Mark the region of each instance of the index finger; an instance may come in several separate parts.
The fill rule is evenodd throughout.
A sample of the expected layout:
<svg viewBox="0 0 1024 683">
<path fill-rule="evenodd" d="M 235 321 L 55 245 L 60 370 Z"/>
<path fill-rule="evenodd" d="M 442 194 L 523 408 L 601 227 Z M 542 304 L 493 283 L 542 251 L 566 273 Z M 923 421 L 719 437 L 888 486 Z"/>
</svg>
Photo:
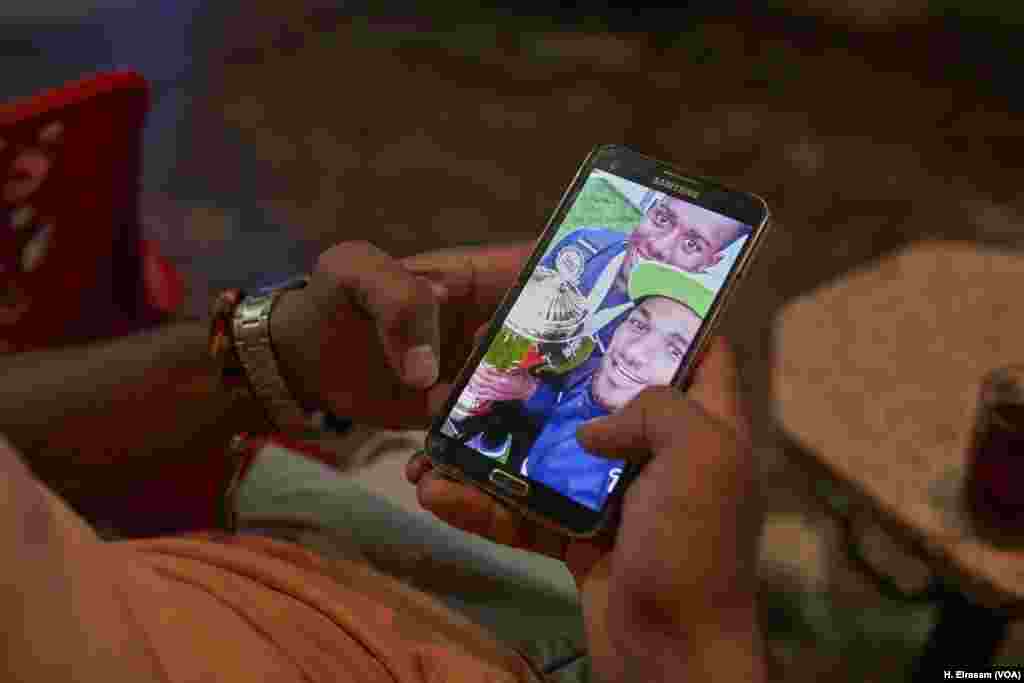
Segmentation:
<svg viewBox="0 0 1024 683">
<path fill-rule="evenodd" d="M 368 242 L 348 242 L 339 244 L 324 252 L 318 260 L 313 279 L 327 278 L 326 286 L 309 288 L 332 299 L 331 316 L 339 303 L 350 302 L 374 319 L 386 357 L 393 368 L 411 387 L 428 388 L 438 380 L 440 334 L 436 294 L 425 280 L 415 277 L 384 252 Z"/>
<path fill-rule="evenodd" d="M 481 327 L 485 328 L 506 293 L 514 284 L 523 265 L 528 259 L 532 250 L 532 244 L 521 243 L 513 245 L 450 248 L 409 257 L 399 262 L 405 270 L 443 285 L 448 295 L 440 311 L 440 322 L 442 337 L 442 377 L 453 377 L 460 371 L 465 360 L 473 351 L 477 341 L 473 334 Z"/>
<path fill-rule="evenodd" d="M 427 277 L 444 285 L 449 294 L 449 301 L 460 300 L 482 308 L 487 315 L 501 302 L 508 289 L 512 287 L 534 248 L 534 243 L 523 243 L 482 247 L 457 247 L 428 252 L 403 259 L 399 262 L 410 272 Z"/>
</svg>

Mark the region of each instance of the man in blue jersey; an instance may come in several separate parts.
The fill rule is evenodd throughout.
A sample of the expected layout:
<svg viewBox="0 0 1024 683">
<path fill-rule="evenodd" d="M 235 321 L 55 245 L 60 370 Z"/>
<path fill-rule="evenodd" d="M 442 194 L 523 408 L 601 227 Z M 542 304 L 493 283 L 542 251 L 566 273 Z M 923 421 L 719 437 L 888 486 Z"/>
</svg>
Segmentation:
<svg viewBox="0 0 1024 683">
<path fill-rule="evenodd" d="M 629 281 L 630 308 L 621 324 L 614 330 L 606 350 L 595 370 L 570 373 L 564 382 L 537 381 L 535 385 L 522 384 L 520 396 L 510 404 L 507 392 L 499 397 L 488 389 L 486 382 L 478 382 L 474 390 L 484 400 L 500 400 L 489 415 L 478 420 L 482 432 L 468 439 L 466 444 L 478 450 L 485 441 L 503 443 L 502 459 L 523 475 L 548 486 L 586 506 L 599 509 L 616 484 L 622 471 L 615 462 L 588 454 L 576 441 L 576 429 L 584 422 L 617 411 L 647 387 L 670 384 L 713 301 L 714 293 L 685 271 L 663 263 L 645 261 L 635 267 Z"/>
</svg>

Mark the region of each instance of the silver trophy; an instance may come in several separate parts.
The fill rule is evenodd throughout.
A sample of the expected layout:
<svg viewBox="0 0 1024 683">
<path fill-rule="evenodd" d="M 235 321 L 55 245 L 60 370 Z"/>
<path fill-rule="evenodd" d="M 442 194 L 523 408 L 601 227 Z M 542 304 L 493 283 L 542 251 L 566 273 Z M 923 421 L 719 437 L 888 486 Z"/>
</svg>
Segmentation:
<svg viewBox="0 0 1024 683">
<path fill-rule="evenodd" d="M 507 372 L 536 367 L 538 358 L 542 356 L 544 364 L 551 363 L 551 355 L 566 356 L 565 351 L 553 355 L 552 350 L 577 349 L 588 312 L 586 299 L 575 284 L 557 271 L 539 265 L 534 271 L 510 311 L 501 330 L 497 334 L 479 366 Z M 490 403 L 473 394 L 470 383 L 463 391 L 451 414 L 451 419 L 456 422 L 487 412 Z"/>
</svg>

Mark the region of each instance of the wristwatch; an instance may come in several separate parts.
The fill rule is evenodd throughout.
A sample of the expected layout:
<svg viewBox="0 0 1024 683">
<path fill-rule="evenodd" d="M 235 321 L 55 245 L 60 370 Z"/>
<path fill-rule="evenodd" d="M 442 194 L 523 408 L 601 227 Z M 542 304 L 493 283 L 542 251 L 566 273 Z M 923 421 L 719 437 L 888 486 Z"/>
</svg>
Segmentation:
<svg viewBox="0 0 1024 683">
<path fill-rule="evenodd" d="M 295 399 L 286 384 L 280 372 L 270 333 L 270 318 L 277 299 L 285 292 L 303 288 L 308 284 L 308 277 L 300 277 L 278 286 L 265 288 L 243 298 L 236 307 L 232 319 L 234 346 L 240 362 L 244 368 L 253 394 L 261 401 L 270 419 L 282 432 L 293 433 L 308 431 L 310 427 L 310 416 Z"/>
</svg>

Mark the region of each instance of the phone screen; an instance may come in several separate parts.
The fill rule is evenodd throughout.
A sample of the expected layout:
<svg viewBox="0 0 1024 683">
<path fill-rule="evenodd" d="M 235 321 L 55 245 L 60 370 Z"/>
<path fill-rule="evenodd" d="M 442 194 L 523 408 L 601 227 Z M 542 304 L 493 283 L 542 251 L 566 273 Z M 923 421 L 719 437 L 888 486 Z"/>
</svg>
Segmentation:
<svg viewBox="0 0 1024 683">
<path fill-rule="evenodd" d="M 591 455 L 576 441 L 576 430 L 585 422 L 618 411 L 646 387 L 671 384 L 753 229 L 750 225 L 603 170 L 591 171 L 476 368 L 443 424 L 442 431 L 512 474 L 548 487 L 588 508 L 600 511 L 622 475 L 623 463 Z"/>
</svg>

